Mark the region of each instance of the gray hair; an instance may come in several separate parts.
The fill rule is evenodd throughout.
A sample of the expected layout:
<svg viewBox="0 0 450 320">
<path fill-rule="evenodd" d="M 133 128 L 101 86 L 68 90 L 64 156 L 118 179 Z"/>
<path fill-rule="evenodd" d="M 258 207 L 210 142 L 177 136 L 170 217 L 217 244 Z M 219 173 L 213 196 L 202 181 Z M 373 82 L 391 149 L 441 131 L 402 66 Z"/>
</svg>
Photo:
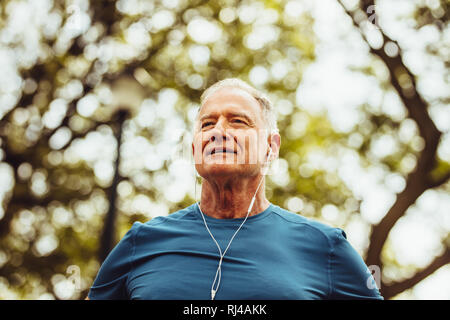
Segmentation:
<svg viewBox="0 0 450 320">
<path fill-rule="evenodd" d="M 253 87 L 244 81 L 237 78 L 226 78 L 228 79 L 221 80 L 215 83 L 205 90 L 202 94 L 200 98 L 200 106 L 199 111 L 205 100 L 214 93 L 220 89 L 224 87 L 233 87 L 241 89 L 247 92 L 255 98 L 259 103 L 262 109 L 262 114 L 263 118 L 267 125 L 269 133 L 278 133 L 279 131 L 277 125 L 277 118 L 275 110 L 273 105 L 269 98 L 265 94 L 258 90 Z"/>
</svg>

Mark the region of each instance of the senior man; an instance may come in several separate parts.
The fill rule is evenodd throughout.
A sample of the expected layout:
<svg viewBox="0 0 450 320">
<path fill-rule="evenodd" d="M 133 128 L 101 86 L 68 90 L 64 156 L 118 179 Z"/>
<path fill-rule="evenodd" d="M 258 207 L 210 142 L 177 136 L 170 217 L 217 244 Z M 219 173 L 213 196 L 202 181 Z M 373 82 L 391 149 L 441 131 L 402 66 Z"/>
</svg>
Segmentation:
<svg viewBox="0 0 450 320">
<path fill-rule="evenodd" d="M 382 299 L 371 274 L 362 259 L 349 243 L 343 230 L 329 226 L 288 211 L 268 201 L 265 195 L 264 183 L 268 163 L 278 156 L 281 141 L 272 104 L 265 95 L 239 79 L 225 79 L 208 88 L 201 97 L 201 104 L 195 125 L 192 149 L 196 170 L 203 180 L 200 201 L 167 216 L 154 218 L 144 223 L 136 222 L 111 252 L 102 265 L 88 295 L 89 299 L 275 299 Z"/>
</svg>

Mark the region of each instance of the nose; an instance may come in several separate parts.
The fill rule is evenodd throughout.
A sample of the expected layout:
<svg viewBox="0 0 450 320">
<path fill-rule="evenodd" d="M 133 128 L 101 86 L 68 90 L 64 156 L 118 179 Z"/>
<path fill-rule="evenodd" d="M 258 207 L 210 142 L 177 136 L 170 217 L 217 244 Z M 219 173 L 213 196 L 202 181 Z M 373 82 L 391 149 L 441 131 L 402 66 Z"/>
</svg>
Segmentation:
<svg viewBox="0 0 450 320">
<path fill-rule="evenodd" d="M 211 142 L 222 143 L 223 141 L 227 141 L 231 138 L 227 135 L 226 129 L 222 121 L 220 120 L 219 120 L 214 127 L 210 132 L 209 142 Z"/>
</svg>

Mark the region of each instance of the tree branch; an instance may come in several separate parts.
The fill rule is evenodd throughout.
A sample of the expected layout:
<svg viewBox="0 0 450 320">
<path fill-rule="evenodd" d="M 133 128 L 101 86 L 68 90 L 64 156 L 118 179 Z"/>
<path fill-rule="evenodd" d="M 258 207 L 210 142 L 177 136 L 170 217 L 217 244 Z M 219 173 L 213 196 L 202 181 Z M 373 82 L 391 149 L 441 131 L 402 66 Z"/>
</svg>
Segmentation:
<svg viewBox="0 0 450 320">
<path fill-rule="evenodd" d="M 436 188 L 446 183 L 450 178 L 450 171 L 440 177 L 434 180 L 428 179 L 430 180 L 428 184 L 428 188 Z"/>
<path fill-rule="evenodd" d="M 383 40 L 383 45 L 381 48 L 375 48 L 371 46 L 361 28 L 361 23 L 369 20 L 367 13 L 369 13 L 371 8 L 375 8 L 373 0 L 362 0 L 359 8 L 353 11 L 347 10 L 341 0 L 337 0 L 350 18 L 351 18 L 354 25 L 359 31 L 362 37 L 369 47 L 372 54 L 380 58 L 385 64 L 389 71 L 391 84 L 397 92 L 400 98 L 408 112 L 408 117 L 415 121 L 418 126 L 420 136 L 425 140 L 425 146 L 418 157 L 417 164 L 415 170 L 408 175 L 405 189 L 398 195 L 394 204 L 383 218 L 378 225 L 373 226 L 370 238 L 370 244 L 366 259 L 367 265 L 382 265 L 381 256 L 382 249 L 392 228 L 398 220 L 404 215 L 406 211 L 424 191 L 428 189 L 430 185 L 428 177 L 436 162 L 436 151 L 442 134 L 437 128 L 428 113 L 428 104 L 421 96 L 417 90 L 415 77 L 408 67 L 403 63 L 401 50 L 397 43 L 389 37 L 378 27 Z M 386 53 L 383 47 L 387 43 L 391 43 L 398 47 L 398 54 L 394 56 Z M 406 87 L 399 82 L 399 75 L 406 75 L 409 79 L 410 85 Z M 443 183 L 444 177 L 433 183 L 436 184 Z"/>
<path fill-rule="evenodd" d="M 373 0 L 368 1 L 366 0 L 362 1 L 362 8 L 354 12 L 347 10 L 340 0 L 338 0 L 344 10 L 352 19 L 354 25 L 359 30 L 361 35 L 370 48 L 370 52 L 380 58 L 386 65 L 389 71 L 391 83 L 397 92 L 404 105 L 408 111 L 408 116 L 417 123 L 421 135 L 427 144 L 438 144 L 439 140 L 441 134 L 427 112 L 428 104 L 420 95 L 416 88 L 415 76 L 403 62 L 401 49 L 397 42 L 389 37 L 379 28 L 379 31 L 382 36 L 384 44 L 390 42 L 396 45 L 398 49 L 398 54 L 392 57 L 387 55 L 383 48 L 373 48 L 368 41 L 365 34 L 360 27 L 361 21 L 369 21 L 366 13 L 374 4 Z M 403 88 L 399 81 L 396 72 L 405 73 L 411 82 L 411 88 Z M 364 15 L 365 19 L 359 17 Z"/>
<path fill-rule="evenodd" d="M 402 281 L 387 285 L 382 284 L 384 298 L 387 299 L 391 298 L 400 293 L 414 286 L 421 281 L 430 275 L 443 266 L 450 263 L 450 249 L 447 247 L 446 251 L 441 255 L 437 257 L 425 268 L 416 273 L 415 275 L 408 279 Z"/>
</svg>

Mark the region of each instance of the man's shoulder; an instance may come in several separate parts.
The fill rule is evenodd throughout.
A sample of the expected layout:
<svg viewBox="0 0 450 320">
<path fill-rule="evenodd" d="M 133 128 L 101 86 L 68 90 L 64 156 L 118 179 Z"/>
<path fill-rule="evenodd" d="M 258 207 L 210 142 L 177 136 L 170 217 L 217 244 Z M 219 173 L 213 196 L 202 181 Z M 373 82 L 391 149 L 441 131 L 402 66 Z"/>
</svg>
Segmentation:
<svg viewBox="0 0 450 320">
<path fill-rule="evenodd" d="M 343 231 L 337 228 L 309 217 L 306 217 L 299 213 L 298 214 L 287 210 L 278 206 L 275 206 L 275 213 L 286 221 L 290 223 L 305 226 L 311 229 L 325 237 L 329 241 L 338 233 Z"/>
<path fill-rule="evenodd" d="M 149 226 L 156 226 L 163 223 L 167 222 L 174 221 L 189 219 L 194 220 L 194 217 L 195 218 L 193 214 L 195 210 L 194 204 L 187 207 L 186 207 L 174 212 L 167 215 L 156 216 L 149 220 L 145 222 L 141 223 L 141 224 Z"/>
</svg>

